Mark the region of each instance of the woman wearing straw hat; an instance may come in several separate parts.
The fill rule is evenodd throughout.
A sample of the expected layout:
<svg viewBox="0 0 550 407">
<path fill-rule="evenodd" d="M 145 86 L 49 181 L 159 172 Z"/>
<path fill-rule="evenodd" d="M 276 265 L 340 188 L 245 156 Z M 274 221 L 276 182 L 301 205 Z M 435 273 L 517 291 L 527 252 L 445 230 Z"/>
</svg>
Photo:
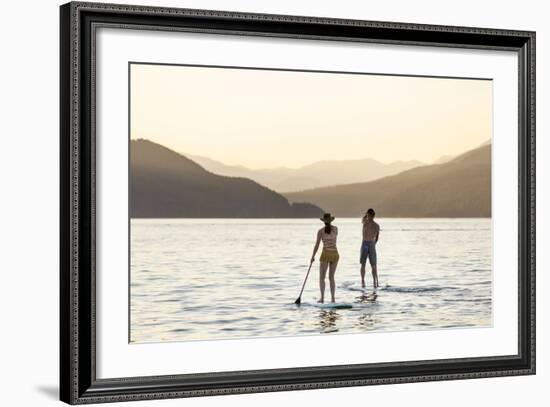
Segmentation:
<svg viewBox="0 0 550 407">
<path fill-rule="evenodd" d="M 319 219 L 325 223 L 325 226 L 317 231 L 317 237 L 311 260 L 312 264 L 313 263 L 321 241 L 323 242 L 323 249 L 320 258 L 320 289 L 321 297 L 319 301 L 320 303 L 324 303 L 325 280 L 327 269 L 329 270 L 329 279 L 331 295 L 331 302 L 335 303 L 335 281 L 334 277 L 339 257 L 336 245 L 338 230 L 336 226 L 331 225 L 331 222 L 335 219 L 330 213 L 326 213 Z"/>
</svg>

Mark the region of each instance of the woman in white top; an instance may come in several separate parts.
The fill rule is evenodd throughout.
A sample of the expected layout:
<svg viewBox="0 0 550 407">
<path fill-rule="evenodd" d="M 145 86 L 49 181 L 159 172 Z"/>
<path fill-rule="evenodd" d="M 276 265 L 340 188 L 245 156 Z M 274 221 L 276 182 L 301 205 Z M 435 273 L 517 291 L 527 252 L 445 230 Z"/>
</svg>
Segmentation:
<svg viewBox="0 0 550 407">
<path fill-rule="evenodd" d="M 329 270 L 329 279 L 331 295 L 331 302 L 335 303 L 335 281 L 334 277 L 339 257 L 336 245 L 338 230 L 336 226 L 331 225 L 331 222 L 335 219 L 330 213 L 326 213 L 319 219 L 325 223 L 325 226 L 317 231 L 317 237 L 311 260 L 313 263 L 321 241 L 323 242 L 323 249 L 320 258 L 320 289 L 321 297 L 319 301 L 320 303 L 324 303 L 325 280 L 327 269 Z"/>
</svg>

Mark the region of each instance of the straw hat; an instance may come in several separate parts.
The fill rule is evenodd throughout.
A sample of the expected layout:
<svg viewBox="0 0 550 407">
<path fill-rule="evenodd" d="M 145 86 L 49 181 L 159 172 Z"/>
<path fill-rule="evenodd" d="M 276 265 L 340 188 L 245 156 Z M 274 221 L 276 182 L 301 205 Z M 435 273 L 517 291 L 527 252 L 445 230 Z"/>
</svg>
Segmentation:
<svg viewBox="0 0 550 407">
<path fill-rule="evenodd" d="M 319 219 L 322 221 L 326 223 L 331 223 L 335 218 L 333 215 L 332 217 L 330 213 L 326 213 Z"/>
</svg>

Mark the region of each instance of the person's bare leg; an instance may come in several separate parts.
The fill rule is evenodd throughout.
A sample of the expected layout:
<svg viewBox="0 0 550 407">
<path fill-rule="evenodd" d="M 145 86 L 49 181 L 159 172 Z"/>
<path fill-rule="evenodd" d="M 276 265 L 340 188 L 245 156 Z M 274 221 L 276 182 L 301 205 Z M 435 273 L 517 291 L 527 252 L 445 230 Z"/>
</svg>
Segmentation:
<svg viewBox="0 0 550 407">
<path fill-rule="evenodd" d="M 365 276 L 366 272 L 365 268 L 365 264 L 361 264 L 360 275 L 361 273 L 361 282 L 362 288 L 365 288 Z"/>
<path fill-rule="evenodd" d="M 324 301 L 325 283 L 325 279 L 328 266 L 328 262 L 320 262 L 320 281 L 319 279 L 321 297 L 319 301 L 321 303 L 325 302 Z"/>
<path fill-rule="evenodd" d="M 338 262 L 331 262 L 329 266 L 329 279 L 331 295 L 331 302 L 334 303 L 335 301 L 335 273 L 337 265 Z"/>
<path fill-rule="evenodd" d="M 372 265 L 371 268 L 372 268 L 373 284 L 374 288 L 378 288 L 378 282 L 377 267 L 376 265 Z"/>
</svg>

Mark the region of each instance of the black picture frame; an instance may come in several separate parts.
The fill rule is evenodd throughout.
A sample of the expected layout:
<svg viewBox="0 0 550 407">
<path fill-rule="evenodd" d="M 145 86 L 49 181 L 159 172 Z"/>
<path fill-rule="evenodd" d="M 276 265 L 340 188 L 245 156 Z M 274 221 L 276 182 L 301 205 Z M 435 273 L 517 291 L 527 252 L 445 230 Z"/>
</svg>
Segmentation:
<svg viewBox="0 0 550 407">
<path fill-rule="evenodd" d="M 259 392 L 486 377 L 535 374 L 535 32 L 525 31 L 307 17 L 76 2 L 71 2 L 60 7 L 60 400 L 72 404 L 79 404 Z M 96 368 L 95 205 L 95 96 L 94 43 L 95 27 L 108 25 L 136 29 L 175 30 L 247 35 L 448 47 L 516 51 L 519 58 L 519 132 L 518 201 L 519 205 L 518 262 L 518 302 L 519 320 L 518 353 L 513 355 L 431 360 L 229 372 L 97 379 Z"/>
</svg>

